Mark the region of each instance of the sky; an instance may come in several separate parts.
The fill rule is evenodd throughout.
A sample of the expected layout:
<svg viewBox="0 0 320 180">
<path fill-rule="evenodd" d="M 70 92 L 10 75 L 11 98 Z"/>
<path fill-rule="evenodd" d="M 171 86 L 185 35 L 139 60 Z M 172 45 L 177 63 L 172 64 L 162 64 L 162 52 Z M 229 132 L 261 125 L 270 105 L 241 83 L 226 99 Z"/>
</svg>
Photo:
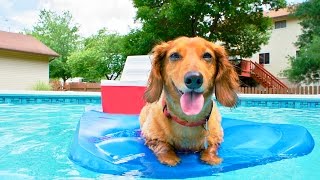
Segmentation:
<svg viewBox="0 0 320 180">
<path fill-rule="evenodd" d="M 106 28 L 112 32 L 116 32 L 120 34 L 126 34 L 132 29 L 139 27 L 141 25 L 134 22 L 136 11 L 132 4 L 132 0 L 0 0 L 0 31 L 21 32 L 25 29 L 31 30 L 34 24 L 38 23 L 39 12 L 43 9 L 51 10 L 60 13 L 64 11 L 68 11 L 72 14 L 74 22 L 80 25 L 79 34 L 86 37 L 96 33 L 99 29 Z M 301 2 L 304 0 L 287 0 L 288 3 L 294 3 Z"/>
</svg>

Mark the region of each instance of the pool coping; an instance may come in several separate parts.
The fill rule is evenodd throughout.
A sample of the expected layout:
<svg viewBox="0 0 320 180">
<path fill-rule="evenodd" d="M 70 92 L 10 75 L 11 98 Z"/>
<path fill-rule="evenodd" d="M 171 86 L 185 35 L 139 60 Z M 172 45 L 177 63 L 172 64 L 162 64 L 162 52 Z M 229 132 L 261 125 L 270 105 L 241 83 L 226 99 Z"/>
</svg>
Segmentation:
<svg viewBox="0 0 320 180">
<path fill-rule="evenodd" d="M 15 96 L 25 97 L 26 96 L 36 97 L 47 96 L 64 97 L 101 97 L 101 92 L 87 92 L 69 91 L 6 91 L 0 90 L 0 97 Z"/>
</svg>

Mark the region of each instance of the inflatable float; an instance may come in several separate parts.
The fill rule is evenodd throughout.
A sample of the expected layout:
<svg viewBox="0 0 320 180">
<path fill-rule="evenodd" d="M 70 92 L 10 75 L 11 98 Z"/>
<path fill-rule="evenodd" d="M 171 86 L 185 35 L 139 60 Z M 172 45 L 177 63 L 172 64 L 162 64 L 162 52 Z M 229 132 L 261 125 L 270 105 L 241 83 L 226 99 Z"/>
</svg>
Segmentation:
<svg viewBox="0 0 320 180">
<path fill-rule="evenodd" d="M 215 174 L 268 163 L 276 161 L 305 155 L 311 152 L 314 146 L 314 140 L 308 131 L 303 127 L 295 125 L 259 123 L 241 120 L 223 118 L 222 123 L 224 131 L 224 140 L 219 149 L 219 155 L 223 158 L 223 162 L 219 165 L 212 166 L 202 163 L 199 159 L 199 153 L 178 153 L 181 158 L 181 163 L 174 167 L 170 167 L 160 164 L 153 153 L 144 145 L 144 141 L 140 135 L 138 113 L 139 108 L 128 108 L 126 113 L 119 114 L 120 109 L 126 110 L 124 105 L 117 107 L 117 102 L 115 102 L 115 109 L 110 106 L 103 106 L 103 111 L 98 109 L 87 109 L 79 121 L 70 150 L 69 157 L 73 162 L 83 167 L 96 172 L 117 175 L 130 175 L 147 178 L 185 178 L 209 176 Z M 102 104 L 109 102 L 121 93 L 128 94 L 127 88 L 121 87 L 112 88 L 107 90 L 109 98 L 104 99 L 106 91 L 102 91 L 103 97 Z M 143 88 L 136 88 L 130 89 L 135 93 L 140 96 Z M 144 105 L 139 100 L 134 102 L 138 102 L 138 106 Z M 127 98 L 121 98 L 125 101 Z"/>
</svg>

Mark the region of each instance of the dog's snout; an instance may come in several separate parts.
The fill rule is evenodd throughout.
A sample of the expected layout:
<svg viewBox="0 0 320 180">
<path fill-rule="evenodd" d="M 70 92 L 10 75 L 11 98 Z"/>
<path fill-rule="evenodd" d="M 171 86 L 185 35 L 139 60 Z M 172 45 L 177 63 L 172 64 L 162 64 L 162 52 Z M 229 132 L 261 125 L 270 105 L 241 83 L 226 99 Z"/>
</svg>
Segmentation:
<svg viewBox="0 0 320 180">
<path fill-rule="evenodd" d="M 193 71 L 189 72 L 185 75 L 184 80 L 186 86 L 190 89 L 196 89 L 200 88 L 203 83 L 203 75 L 201 73 Z"/>
</svg>

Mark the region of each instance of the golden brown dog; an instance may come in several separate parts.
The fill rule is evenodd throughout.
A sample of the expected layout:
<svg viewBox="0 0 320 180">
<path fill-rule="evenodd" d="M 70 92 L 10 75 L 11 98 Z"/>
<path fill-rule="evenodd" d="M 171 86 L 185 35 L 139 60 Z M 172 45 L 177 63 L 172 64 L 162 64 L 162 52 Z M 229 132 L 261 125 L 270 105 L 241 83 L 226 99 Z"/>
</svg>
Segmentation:
<svg viewBox="0 0 320 180">
<path fill-rule="evenodd" d="M 217 100 L 223 105 L 229 107 L 235 106 L 237 101 L 237 95 L 235 91 L 238 86 L 238 76 L 229 62 L 227 54 L 223 47 L 214 44 L 199 37 L 190 38 L 186 37 L 181 37 L 171 41 L 163 43 L 154 47 L 152 67 L 145 96 L 147 103 L 141 111 L 140 116 L 140 126 L 147 145 L 155 154 L 161 163 L 173 166 L 180 162 L 180 160 L 175 151 L 184 151 L 201 152 L 201 160 L 211 165 L 220 163 L 221 161 L 217 154 L 217 150 L 220 144 L 223 140 L 223 131 L 221 125 L 221 117 L 215 104 L 211 99 L 214 92 Z"/>
</svg>

